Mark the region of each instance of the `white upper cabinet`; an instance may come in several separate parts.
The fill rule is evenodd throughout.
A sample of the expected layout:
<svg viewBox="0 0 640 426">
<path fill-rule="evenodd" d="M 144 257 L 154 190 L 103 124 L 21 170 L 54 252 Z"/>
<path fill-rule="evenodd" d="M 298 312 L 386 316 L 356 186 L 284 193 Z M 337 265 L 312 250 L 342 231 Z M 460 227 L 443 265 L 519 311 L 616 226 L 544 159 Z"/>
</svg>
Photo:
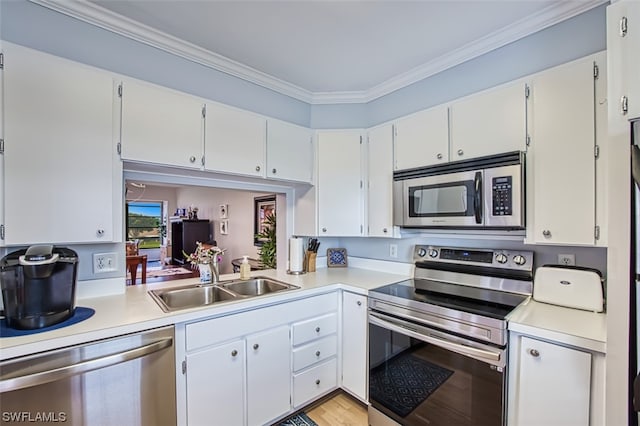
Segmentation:
<svg viewBox="0 0 640 426">
<path fill-rule="evenodd" d="M 266 157 L 267 165 L 266 176 L 269 178 L 308 183 L 312 183 L 313 173 L 313 148 L 312 133 L 310 129 L 277 120 L 267 119 L 267 126 Z"/>
<path fill-rule="evenodd" d="M 526 98 L 524 82 L 517 82 L 500 86 L 462 99 L 451 104 L 450 109 L 450 161 L 456 161 L 513 151 L 526 151 Z"/>
<path fill-rule="evenodd" d="M 527 155 L 528 177 L 528 205 L 532 214 L 528 221 L 527 240 L 532 243 L 582 245 L 593 245 L 596 237 L 595 220 L 596 203 L 595 196 L 595 166 L 596 162 L 595 117 L 594 111 L 601 109 L 605 115 L 607 110 L 595 105 L 595 84 L 607 84 L 602 80 L 594 80 L 594 62 L 598 62 L 598 67 L 605 67 L 605 58 L 603 54 L 571 62 L 537 74 L 532 77 L 530 100 L 531 104 L 530 127 L 531 144 Z"/>
<path fill-rule="evenodd" d="M 121 159 L 197 169 L 202 168 L 203 121 L 202 110 L 204 103 L 198 98 L 147 83 L 125 80 L 122 84 L 122 126 Z"/>
<path fill-rule="evenodd" d="M 318 195 L 318 236 L 363 236 L 363 206 L 362 157 L 361 151 L 362 145 L 361 130 L 341 130 L 339 131 L 318 131 L 318 172 L 317 187 Z"/>
<path fill-rule="evenodd" d="M 367 141 L 367 202 L 368 236 L 381 237 L 394 237 L 393 218 L 393 204 L 392 200 L 393 178 L 392 160 L 393 156 L 393 125 L 387 125 L 368 130 Z"/>
<path fill-rule="evenodd" d="M 640 50 L 640 2 L 633 0 L 620 0 L 611 4 L 607 9 L 608 20 L 607 25 L 608 39 L 610 48 L 616 49 L 615 56 L 619 62 L 621 75 L 617 84 L 622 84 L 622 97 L 611 100 L 617 104 L 618 111 L 630 120 L 640 117 L 640 70 L 640 58 L 638 54 Z"/>
<path fill-rule="evenodd" d="M 243 175 L 265 177 L 265 150 L 266 122 L 265 118 L 252 113 L 214 103 L 206 103 L 205 134 L 205 169 L 209 170 Z"/>
<path fill-rule="evenodd" d="M 449 161 L 449 144 L 448 109 L 447 105 L 442 105 L 419 112 L 398 120 L 395 125 L 394 157 L 395 159 L 394 170 L 401 170 L 432 165 Z"/>
<path fill-rule="evenodd" d="M 4 43 L 4 165 L 5 245 L 18 245 L 40 243 L 81 243 L 121 241 L 121 230 L 114 227 L 114 210 L 120 204 L 114 199 L 121 177 L 120 163 L 117 159 L 114 126 L 114 84 L 110 75 L 87 66 L 8 43 Z"/>
</svg>

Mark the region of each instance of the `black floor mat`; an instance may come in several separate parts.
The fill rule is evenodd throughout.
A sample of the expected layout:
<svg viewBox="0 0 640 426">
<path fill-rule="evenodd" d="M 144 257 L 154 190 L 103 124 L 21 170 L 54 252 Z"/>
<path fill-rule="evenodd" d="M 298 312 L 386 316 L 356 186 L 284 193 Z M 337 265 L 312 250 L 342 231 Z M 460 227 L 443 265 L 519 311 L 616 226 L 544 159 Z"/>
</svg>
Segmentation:
<svg viewBox="0 0 640 426">
<path fill-rule="evenodd" d="M 406 417 L 452 375 L 452 371 L 416 357 L 409 353 L 402 353 L 389 361 L 374 368 L 370 375 L 370 399 L 378 402 L 402 417 Z"/>
</svg>

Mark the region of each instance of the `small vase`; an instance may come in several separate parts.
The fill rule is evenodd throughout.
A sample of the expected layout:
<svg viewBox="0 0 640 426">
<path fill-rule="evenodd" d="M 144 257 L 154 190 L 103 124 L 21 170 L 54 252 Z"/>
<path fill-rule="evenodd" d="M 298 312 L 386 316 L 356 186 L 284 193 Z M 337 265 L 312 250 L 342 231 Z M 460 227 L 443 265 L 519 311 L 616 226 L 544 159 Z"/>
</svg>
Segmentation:
<svg viewBox="0 0 640 426">
<path fill-rule="evenodd" d="M 210 283 L 214 280 L 213 279 L 212 267 L 210 263 L 207 263 L 203 264 L 198 264 L 199 271 L 200 275 L 200 283 L 207 284 L 205 283 Z"/>
</svg>

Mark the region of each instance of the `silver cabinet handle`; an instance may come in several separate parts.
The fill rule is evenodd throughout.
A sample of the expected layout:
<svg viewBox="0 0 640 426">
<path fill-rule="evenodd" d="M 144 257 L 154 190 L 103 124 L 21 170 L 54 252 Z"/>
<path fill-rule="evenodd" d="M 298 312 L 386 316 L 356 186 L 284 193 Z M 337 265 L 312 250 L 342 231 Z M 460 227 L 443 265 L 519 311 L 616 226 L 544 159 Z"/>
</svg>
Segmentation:
<svg viewBox="0 0 640 426">
<path fill-rule="evenodd" d="M 315 330 L 318 334 L 320 331 L 320 327 L 316 327 Z"/>
<path fill-rule="evenodd" d="M 458 155 L 461 156 L 465 153 L 464 152 L 462 149 L 459 149 L 457 152 Z"/>
<path fill-rule="evenodd" d="M 436 159 L 440 159 L 439 160 L 443 158 L 443 155 L 440 153 L 438 153 L 436 157 L 438 158 Z"/>
<path fill-rule="evenodd" d="M 276 174 L 277 172 L 276 168 L 273 168 L 272 171 L 273 174 Z"/>
<path fill-rule="evenodd" d="M 327 228 L 322 228 L 322 232 L 327 232 Z"/>
<path fill-rule="evenodd" d="M 253 345 L 253 349 L 256 350 L 259 348 L 259 343 L 258 345 L 257 343 Z"/>
<path fill-rule="evenodd" d="M 0 381 L 0 392 L 11 391 L 35 386 L 59 380 L 80 374 L 103 368 L 142 357 L 172 346 L 173 342 L 173 338 L 167 338 L 150 344 L 129 350 L 102 357 L 91 359 L 75 364 L 56 368 L 49 370 L 12 378 Z"/>
<path fill-rule="evenodd" d="M 256 166 L 255 170 L 257 171 L 255 172 L 259 172 L 261 169 L 261 167 L 260 166 Z"/>
<path fill-rule="evenodd" d="M 388 229 L 387 228 L 383 228 L 383 233 L 387 233 L 388 231 Z"/>
<path fill-rule="evenodd" d="M 105 234 L 105 230 L 103 229 L 97 229 L 96 233 L 97 237 L 103 237 Z"/>
<path fill-rule="evenodd" d="M 320 384 L 320 380 L 318 378 L 315 382 L 316 385 L 319 385 Z"/>
<path fill-rule="evenodd" d="M 534 357 L 539 357 L 540 355 L 539 351 L 535 349 L 529 349 L 529 354 Z"/>
<path fill-rule="evenodd" d="M 233 350 L 231 353 L 232 357 L 234 357 L 238 355 L 238 351 L 237 350 Z"/>
<path fill-rule="evenodd" d="M 543 236 L 547 238 L 551 237 L 551 233 L 550 230 L 543 230 L 542 235 L 543 233 Z"/>
<path fill-rule="evenodd" d="M 319 357 L 321 353 L 320 351 L 316 351 L 315 355 L 317 356 L 315 357 Z"/>
<path fill-rule="evenodd" d="M 196 159 L 196 157 L 195 156 L 191 156 L 189 159 L 189 160 L 191 163 L 195 163 Z"/>
<path fill-rule="evenodd" d="M 357 306 L 361 306 L 362 304 L 362 302 L 361 301 L 357 301 Z"/>
</svg>

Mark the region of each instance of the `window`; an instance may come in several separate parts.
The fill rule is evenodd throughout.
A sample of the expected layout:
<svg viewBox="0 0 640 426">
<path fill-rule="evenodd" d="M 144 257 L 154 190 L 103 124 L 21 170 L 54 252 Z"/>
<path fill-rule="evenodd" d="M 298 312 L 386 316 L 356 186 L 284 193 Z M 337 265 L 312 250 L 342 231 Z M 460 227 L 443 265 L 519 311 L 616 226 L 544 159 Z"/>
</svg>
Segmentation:
<svg viewBox="0 0 640 426">
<path fill-rule="evenodd" d="M 126 202 L 126 232 L 127 240 L 139 240 L 139 248 L 144 249 L 159 248 L 162 242 L 162 238 L 165 234 L 166 227 L 163 220 L 163 202 L 156 202 L 145 201 L 143 202 Z"/>
</svg>

